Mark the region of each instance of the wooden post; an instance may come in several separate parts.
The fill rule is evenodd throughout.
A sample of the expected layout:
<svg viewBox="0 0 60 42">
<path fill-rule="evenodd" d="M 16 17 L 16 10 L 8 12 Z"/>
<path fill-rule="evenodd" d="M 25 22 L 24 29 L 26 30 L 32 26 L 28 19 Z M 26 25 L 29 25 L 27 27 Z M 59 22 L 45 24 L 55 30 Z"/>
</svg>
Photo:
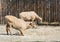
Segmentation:
<svg viewBox="0 0 60 42">
<path fill-rule="evenodd" d="M 2 25 L 2 9 L 1 0 L 0 1 L 0 22 Z"/>
<path fill-rule="evenodd" d="M 57 21 L 57 0 L 56 1 L 56 23 Z"/>
<path fill-rule="evenodd" d="M 43 1 L 41 1 L 42 7 L 41 6 L 42 10 L 42 20 L 43 18 L 43 12 L 44 14 L 43 7 Z M 44 21 L 43 19 L 42 21 Z"/>
<path fill-rule="evenodd" d="M 50 21 L 50 17 L 51 19 L 50 14 L 51 16 L 50 11 L 50 0 L 49 3 L 49 23 Z"/>
</svg>

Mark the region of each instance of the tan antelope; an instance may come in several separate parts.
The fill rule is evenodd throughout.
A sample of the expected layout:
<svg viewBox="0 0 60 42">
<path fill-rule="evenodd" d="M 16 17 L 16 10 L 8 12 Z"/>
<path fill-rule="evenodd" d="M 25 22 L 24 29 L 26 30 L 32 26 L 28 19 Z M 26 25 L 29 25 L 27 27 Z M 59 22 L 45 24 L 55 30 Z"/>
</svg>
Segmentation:
<svg viewBox="0 0 60 42">
<path fill-rule="evenodd" d="M 30 22 L 26 22 L 22 19 L 19 19 L 14 16 L 10 15 L 6 15 L 8 16 L 5 16 L 6 22 L 7 20 L 6 31 L 8 35 L 9 33 L 7 32 L 10 32 L 11 34 L 10 27 L 11 27 L 17 30 L 19 30 L 22 35 L 24 35 L 24 32 L 26 29 L 31 27 Z"/>
<path fill-rule="evenodd" d="M 31 19 L 32 25 L 33 27 L 37 27 L 37 26 L 34 21 L 36 20 L 40 20 L 38 21 L 42 22 L 42 18 L 37 15 L 34 11 L 30 11 L 26 12 L 23 12 L 19 13 L 19 17 L 24 20 L 26 21 L 30 21 Z"/>
</svg>

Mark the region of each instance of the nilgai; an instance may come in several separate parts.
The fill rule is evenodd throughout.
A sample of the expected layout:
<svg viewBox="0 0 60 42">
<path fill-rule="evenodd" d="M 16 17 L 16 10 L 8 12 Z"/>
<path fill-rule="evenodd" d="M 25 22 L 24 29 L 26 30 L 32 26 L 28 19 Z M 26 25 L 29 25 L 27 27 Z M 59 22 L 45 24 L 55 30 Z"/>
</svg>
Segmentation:
<svg viewBox="0 0 60 42">
<path fill-rule="evenodd" d="M 22 19 L 19 19 L 14 16 L 10 15 L 6 15 L 8 16 L 5 16 L 6 22 L 7 20 L 6 30 L 7 34 L 9 34 L 8 31 L 11 33 L 10 28 L 11 27 L 15 29 L 20 31 L 21 35 L 24 35 L 24 31 L 29 28 L 31 27 L 30 22 L 26 22 Z"/>
<path fill-rule="evenodd" d="M 36 12 L 32 11 L 27 11 L 29 12 L 23 12 L 19 13 L 19 17 L 24 20 L 26 21 L 30 21 L 31 19 L 32 25 L 33 27 L 37 27 L 36 23 L 33 21 L 38 20 L 40 21 L 38 22 L 42 22 L 42 18 L 38 16 Z"/>
</svg>

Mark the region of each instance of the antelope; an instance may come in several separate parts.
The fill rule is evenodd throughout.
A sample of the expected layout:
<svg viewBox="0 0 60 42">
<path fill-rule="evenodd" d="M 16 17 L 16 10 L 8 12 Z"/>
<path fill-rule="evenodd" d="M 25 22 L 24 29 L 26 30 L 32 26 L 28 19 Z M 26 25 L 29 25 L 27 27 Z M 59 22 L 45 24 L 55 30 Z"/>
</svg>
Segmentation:
<svg viewBox="0 0 60 42">
<path fill-rule="evenodd" d="M 19 17 L 24 20 L 26 21 L 30 21 L 31 19 L 32 25 L 33 27 L 37 27 L 36 23 L 33 21 L 38 20 L 41 22 L 42 22 L 42 18 L 37 15 L 34 11 L 29 11 L 27 12 L 23 12 L 19 13 Z"/>
<path fill-rule="evenodd" d="M 11 27 L 15 29 L 20 31 L 21 35 L 24 35 L 24 31 L 29 28 L 31 27 L 30 22 L 26 22 L 22 19 L 19 19 L 14 16 L 10 15 L 6 15 L 8 16 L 5 16 L 5 18 L 7 22 L 6 29 L 7 35 L 10 34 L 7 32 L 10 32 L 11 35 L 10 27 L 11 29 Z"/>
</svg>

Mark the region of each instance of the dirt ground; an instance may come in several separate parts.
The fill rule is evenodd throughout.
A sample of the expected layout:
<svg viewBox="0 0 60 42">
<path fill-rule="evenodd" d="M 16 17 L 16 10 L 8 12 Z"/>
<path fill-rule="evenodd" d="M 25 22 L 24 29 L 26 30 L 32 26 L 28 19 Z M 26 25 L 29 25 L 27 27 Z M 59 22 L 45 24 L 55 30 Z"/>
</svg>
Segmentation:
<svg viewBox="0 0 60 42">
<path fill-rule="evenodd" d="M 5 25 L 0 25 L 0 42 L 51 42 L 60 41 L 60 26 L 38 26 L 37 29 L 32 28 L 25 30 L 25 32 L 24 36 L 19 36 L 19 31 L 16 30 L 11 28 L 12 35 L 6 35 L 6 32 L 5 28 L 6 30 Z"/>
</svg>

